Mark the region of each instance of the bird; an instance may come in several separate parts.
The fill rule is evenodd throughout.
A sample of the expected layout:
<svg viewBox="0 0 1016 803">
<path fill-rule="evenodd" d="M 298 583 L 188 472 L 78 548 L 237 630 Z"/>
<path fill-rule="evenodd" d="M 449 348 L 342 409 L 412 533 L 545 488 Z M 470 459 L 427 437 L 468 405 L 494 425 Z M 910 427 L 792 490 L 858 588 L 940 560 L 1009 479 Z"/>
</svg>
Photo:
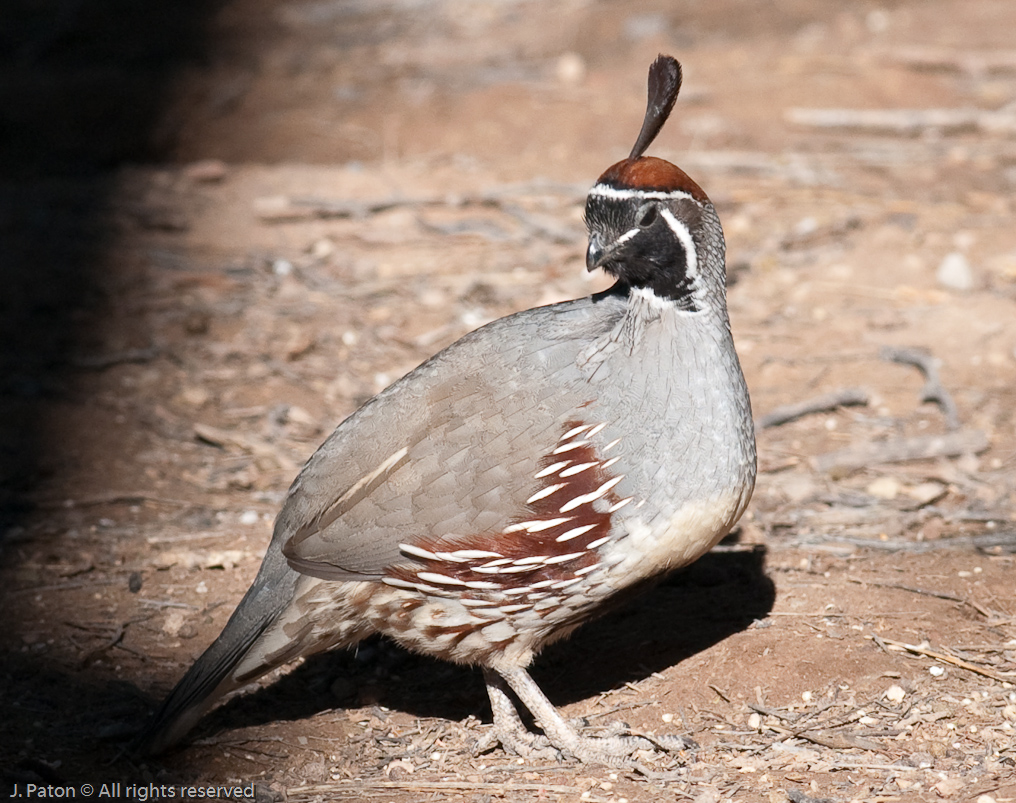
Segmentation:
<svg viewBox="0 0 1016 803">
<path fill-rule="evenodd" d="M 587 270 L 604 270 L 615 282 L 602 293 L 511 314 L 467 334 L 379 393 L 339 424 L 299 472 L 280 510 L 260 571 L 220 635 L 195 662 L 153 715 L 139 740 L 143 754 L 158 754 L 177 744 L 218 698 L 301 656 L 352 645 L 379 633 L 415 653 L 481 668 L 492 710 L 491 738 L 509 753 L 620 767 L 639 766 L 638 751 L 670 751 L 675 741 L 631 733 L 588 735 L 561 715 L 527 671 L 541 649 L 708 551 L 733 528 L 749 503 L 756 475 L 756 451 L 748 391 L 732 338 L 726 302 L 724 237 L 716 209 L 704 191 L 679 166 L 646 154 L 674 107 L 682 82 L 681 64 L 662 54 L 649 67 L 646 115 L 630 155 L 601 174 L 586 198 Z M 542 734 L 526 728 L 516 703 L 525 707 Z"/>
</svg>

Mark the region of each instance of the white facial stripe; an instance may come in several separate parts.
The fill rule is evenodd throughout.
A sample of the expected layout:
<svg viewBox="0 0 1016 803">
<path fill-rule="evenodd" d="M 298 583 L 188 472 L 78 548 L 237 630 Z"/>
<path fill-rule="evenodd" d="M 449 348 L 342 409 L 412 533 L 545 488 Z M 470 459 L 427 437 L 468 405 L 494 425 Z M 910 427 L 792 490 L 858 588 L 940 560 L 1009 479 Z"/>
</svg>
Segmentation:
<svg viewBox="0 0 1016 803">
<path fill-rule="evenodd" d="M 616 239 L 615 243 L 615 247 L 620 245 L 628 241 L 638 234 L 640 230 L 639 228 L 635 228 L 626 232 Z"/>
<path fill-rule="evenodd" d="M 688 277 L 694 280 L 697 275 L 697 254 L 695 244 L 691 234 L 687 226 L 678 220 L 669 209 L 661 208 L 660 213 L 683 246 L 686 254 L 686 269 Z"/>
<path fill-rule="evenodd" d="M 648 192 L 640 190 L 626 189 L 618 189 L 607 185 L 597 184 L 589 191 L 589 195 L 618 200 L 624 200 L 636 197 L 643 198 L 647 200 L 669 200 L 685 198 L 694 200 L 693 196 L 686 191 L 676 190 L 669 192 L 652 191 Z"/>
</svg>

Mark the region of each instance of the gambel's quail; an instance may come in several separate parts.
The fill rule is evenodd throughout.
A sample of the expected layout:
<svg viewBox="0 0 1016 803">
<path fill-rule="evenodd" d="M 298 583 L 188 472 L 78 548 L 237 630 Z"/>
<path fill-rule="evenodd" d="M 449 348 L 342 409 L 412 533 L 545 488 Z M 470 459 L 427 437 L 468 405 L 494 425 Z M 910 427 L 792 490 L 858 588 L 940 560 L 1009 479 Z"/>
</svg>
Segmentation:
<svg viewBox="0 0 1016 803">
<path fill-rule="evenodd" d="M 274 534 L 257 577 L 222 632 L 166 699 L 141 739 L 147 752 L 159 752 L 179 741 L 217 698 L 300 656 L 352 645 L 377 632 L 416 652 L 482 668 L 493 711 L 493 734 L 506 750 L 522 755 L 555 755 L 614 766 L 636 766 L 635 751 L 673 747 L 676 741 L 627 734 L 598 737 L 582 735 L 557 712 L 526 671 L 536 654 L 624 596 L 707 552 L 738 521 L 754 488 L 756 458 L 749 399 L 730 331 L 725 296 L 724 238 L 716 211 L 704 191 L 676 165 L 644 154 L 671 112 L 681 84 L 680 64 L 661 55 L 649 70 L 649 102 L 643 126 L 629 157 L 606 170 L 588 194 L 585 213 L 589 234 L 587 268 L 606 270 L 617 282 L 605 292 L 504 317 L 463 337 L 376 396 L 340 424 L 300 472 L 275 523 Z M 510 692 L 530 711 L 543 736 L 525 729 Z"/>
</svg>

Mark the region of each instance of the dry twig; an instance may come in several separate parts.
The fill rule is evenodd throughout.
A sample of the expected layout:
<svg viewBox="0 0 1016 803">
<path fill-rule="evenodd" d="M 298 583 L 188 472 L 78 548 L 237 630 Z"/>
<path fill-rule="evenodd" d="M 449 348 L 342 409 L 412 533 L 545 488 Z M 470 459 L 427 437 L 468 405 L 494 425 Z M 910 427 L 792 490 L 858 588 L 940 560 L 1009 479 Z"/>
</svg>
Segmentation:
<svg viewBox="0 0 1016 803">
<path fill-rule="evenodd" d="M 884 360 L 917 367 L 925 378 L 925 384 L 921 391 L 921 401 L 937 403 L 945 414 L 947 426 L 951 430 L 956 430 L 959 426 L 958 409 L 951 395 L 942 384 L 938 372 L 941 361 L 931 355 L 917 349 L 907 348 L 884 347 L 879 354 Z"/>
<path fill-rule="evenodd" d="M 893 640 L 882 636 L 882 641 L 886 644 L 911 653 L 928 657 L 952 665 L 997 681 L 1011 683 L 1016 676 L 1016 672 L 1010 673 L 997 673 L 946 653 L 937 652 L 923 647 Z"/>
<path fill-rule="evenodd" d="M 814 457 L 811 462 L 815 470 L 823 472 L 847 472 L 878 464 L 901 462 L 939 457 L 956 457 L 966 454 L 976 454 L 984 451 L 991 445 L 987 435 L 983 430 L 965 429 L 940 435 L 918 436 L 885 441 L 869 441 Z"/>
<path fill-rule="evenodd" d="M 868 405 L 869 401 L 869 394 L 864 389 L 856 388 L 847 388 L 828 393 L 805 401 L 781 406 L 758 418 L 755 424 L 756 431 L 778 426 L 808 415 L 812 414 L 832 411 L 840 407 L 849 406 Z"/>
</svg>

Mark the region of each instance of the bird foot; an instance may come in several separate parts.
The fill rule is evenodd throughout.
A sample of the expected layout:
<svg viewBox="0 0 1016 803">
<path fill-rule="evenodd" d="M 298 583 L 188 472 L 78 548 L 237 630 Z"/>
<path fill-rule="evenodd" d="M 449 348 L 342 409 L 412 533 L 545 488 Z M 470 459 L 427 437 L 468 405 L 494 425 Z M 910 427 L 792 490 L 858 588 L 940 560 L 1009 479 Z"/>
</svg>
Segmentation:
<svg viewBox="0 0 1016 803">
<path fill-rule="evenodd" d="M 494 727 L 486 739 L 489 746 L 500 743 L 506 751 L 525 757 L 569 759 L 617 768 L 630 768 L 650 778 L 668 778 L 669 774 L 646 766 L 645 761 L 657 762 L 665 756 L 679 754 L 698 746 L 692 741 L 678 736 L 667 735 L 657 736 L 634 732 L 624 723 L 613 723 L 598 727 L 601 735 L 587 735 L 581 732 L 590 730 L 588 720 L 564 720 L 549 702 L 524 670 L 516 668 L 496 673 L 485 669 L 485 676 L 494 714 Z M 534 735 L 526 729 L 506 694 L 509 685 L 531 712 L 545 735 Z"/>
</svg>

